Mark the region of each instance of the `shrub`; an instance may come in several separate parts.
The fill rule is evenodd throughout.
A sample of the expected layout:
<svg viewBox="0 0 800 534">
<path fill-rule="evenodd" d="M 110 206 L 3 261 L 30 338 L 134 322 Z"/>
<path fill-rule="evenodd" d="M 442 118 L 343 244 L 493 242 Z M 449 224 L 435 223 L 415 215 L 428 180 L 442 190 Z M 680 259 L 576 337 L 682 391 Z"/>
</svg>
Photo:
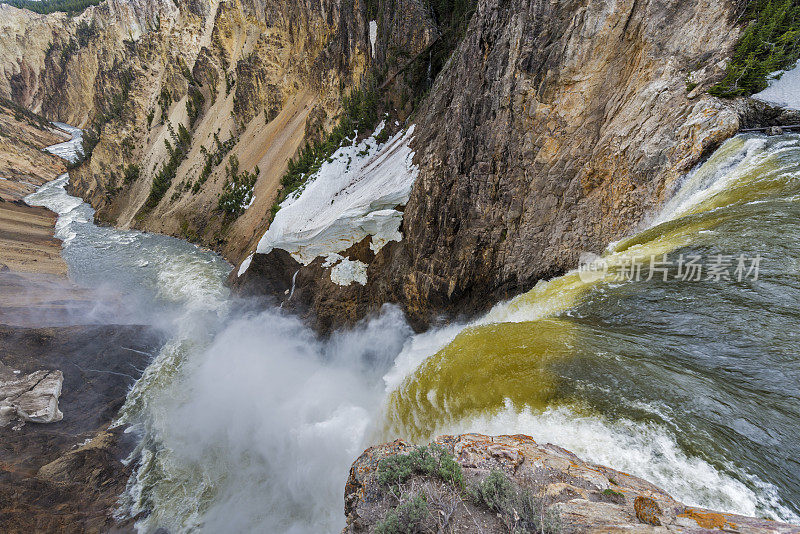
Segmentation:
<svg viewBox="0 0 800 534">
<path fill-rule="evenodd" d="M 93 125 L 92 127 L 85 129 L 82 135 L 80 154 L 79 161 L 81 161 L 89 158 L 99 141 L 100 137 L 99 133 L 100 129 L 100 125 Z"/>
<path fill-rule="evenodd" d="M 516 522 L 515 528 L 524 532 L 534 532 L 540 534 L 556 534 L 562 531 L 561 518 L 557 510 L 553 507 L 548 508 L 544 499 L 537 497 L 531 490 L 524 490 L 516 496 L 514 509 L 517 513 L 518 520 Z"/>
<path fill-rule="evenodd" d="M 420 475 L 436 477 L 454 486 L 463 487 L 463 473 L 460 465 L 456 462 L 455 458 L 439 445 L 432 444 L 428 446 L 418 447 L 408 454 L 389 456 L 380 462 L 378 468 L 378 481 L 380 485 L 387 487 L 402 484 L 414 475 Z"/>
<path fill-rule="evenodd" d="M 501 471 L 496 469 L 491 471 L 485 479 L 470 488 L 470 494 L 476 503 L 496 512 L 501 513 L 511 509 L 513 507 L 516 496 L 516 488 L 509 478 Z"/>
<path fill-rule="evenodd" d="M 202 113 L 205 103 L 205 98 L 200 90 L 194 86 L 190 85 L 186 103 L 186 107 L 189 118 L 190 128 L 193 128 L 197 119 Z"/>
<path fill-rule="evenodd" d="M 214 133 L 214 140 L 216 147 L 213 153 L 208 151 L 205 147 L 201 146 L 201 152 L 204 158 L 205 162 L 200 174 L 197 180 L 192 187 L 193 194 L 198 193 L 201 187 L 206 181 L 215 167 L 219 165 L 227 154 L 236 144 L 238 138 L 232 137 L 224 142 L 221 142 L 217 133 Z"/>
<path fill-rule="evenodd" d="M 138 164 L 131 164 L 126 168 L 124 170 L 124 183 L 129 184 L 137 180 L 140 174 L 140 168 Z"/>
<path fill-rule="evenodd" d="M 376 137 L 376 141 L 381 144 L 385 143 L 389 140 L 390 136 L 391 135 L 388 127 L 384 127 L 381 131 Z"/>
<path fill-rule="evenodd" d="M 236 81 L 232 74 L 226 71 L 225 73 L 226 91 L 226 95 L 229 95 L 231 91 L 234 86 Z"/>
<path fill-rule="evenodd" d="M 768 86 L 767 78 L 773 72 L 786 69 L 794 65 L 800 56 L 800 0 L 752 0 L 748 7 L 745 16 L 749 23 L 738 42 L 733 56 L 728 64 L 724 79 L 708 90 L 710 94 L 721 97 L 732 97 L 751 94 L 762 90 Z"/>
<path fill-rule="evenodd" d="M 519 490 L 503 471 L 495 469 L 482 481 L 471 486 L 469 493 L 475 503 L 499 514 L 512 532 L 549 534 L 553 534 L 561 531 L 560 517 L 556 509 L 547 507 L 545 499 L 537 497 L 535 493 L 529 489 Z"/>
<path fill-rule="evenodd" d="M 159 95 L 159 107 L 160 105 L 162 119 L 166 119 L 168 108 L 172 104 L 173 100 L 171 92 L 166 88 L 162 88 L 162 89 Z"/>
<path fill-rule="evenodd" d="M 76 28 L 76 35 L 78 40 L 78 44 L 81 48 L 87 46 L 91 39 L 99 35 L 99 30 L 95 21 L 93 19 L 90 24 L 88 21 L 81 21 Z"/>
<path fill-rule="evenodd" d="M 229 215 L 237 216 L 244 212 L 253 197 L 253 188 L 260 173 L 260 169 L 256 167 L 254 172 L 245 171 L 238 173 L 239 163 L 236 155 L 231 155 L 229 159 L 229 164 L 226 168 L 226 174 L 227 178 L 221 194 L 218 201 L 218 209 Z"/>
<path fill-rule="evenodd" d="M 115 73 L 116 78 L 120 81 L 120 91 L 113 94 L 109 100 L 104 103 L 101 114 L 96 119 L 101 125 L 121 117 L 125 107 L 125 105 L 128 101 L 133 79 L 133 73 L 130 68 Z"/>
<path fill-rule="evenodd" d="M 187 80 L 190 85 L 196 84 L 196 82 L 191 71 L 188 66 L 183 59 L 179 57 L 178 59 L 179 63 L 179 67 L 183 76 Z"/>
<path fill-rule="evenodd" d="M 426 520 L 428 516 L 428 505 L 424 494 L 418 494 L 406 501 L 401 502 L 394 510 L 388 512 L 383 521 L 376 524 L 375 531 L 378 534 L 415 534 L 423 532 Z"/>
<path fill-rule="evenodd" d="M 160 201 L 169 188 L 176 174 L 178 168 L 186 157 L 191 143 L 191 136 L 186 128 L 183 124 L 180 123 L 177 134 L 169 123 L 168 128 L 175 145 L 173 146 L 169 140 L 165 139 L 165 143 L 169 156 L 168 160 L 164 163 L 154 177 L 151 186 L 150 193 L 141 211 L 143 212 L 151 209 L 158 205 Z"/>
<path fill-rule="evenodd" d="M 16 120 L 21 122 L 24 121 L 33 126 L 43 129 L 48 129 L 52 126 L 50 122 L 43 117 L 36 114 L 6 98 L 0 97 L 0 107 L 4 108 L 8 111 L 13 113 Z"/>
</svg>

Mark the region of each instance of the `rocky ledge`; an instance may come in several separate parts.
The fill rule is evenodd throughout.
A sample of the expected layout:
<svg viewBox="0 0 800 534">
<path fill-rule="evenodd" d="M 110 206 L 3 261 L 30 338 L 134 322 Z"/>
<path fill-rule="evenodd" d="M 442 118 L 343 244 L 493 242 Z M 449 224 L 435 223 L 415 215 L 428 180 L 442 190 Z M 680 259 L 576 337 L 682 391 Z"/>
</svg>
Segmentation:
<svg viewBox="0 0 800 534">
<path fill-rule="evenodd" d="M 585 462 L 569 451 L 551 444 L 538 444 L 529 435 L 493 436 L 467 434 L 439 437 L 427 447 L 417 448 L 401 440 L 369 448 L 353 463 L 345 490 L 346 533 L 375 532 L 643 532 L 699 532 L 799 533 L 800 527 L 768 520 L 723 513 L 685 505 L 645 480 L 610 468 Z"/>
<path fill-rule="evenodd" d="M 63 418 L 63 414 L 58 408 L 58 399 L 60 395 L 63 382 L 63 373 L 57 370 L 53 371 L 40 370 L 21 377 L 15 376 L 15 372 L 8 373 L 0 363 L 0 427 L 6 426 L 16 419 L 20 422 L 49 423 L 59 421 Z"/>
<path fill-rule="evenodd" d="M 163 342 L 162 335 L 148 327 L 131 325 L 90 325 L 35 328 L 0 325 L 0 420 L 4 413 L 9 424 L 0 425 L 0 532 L 5 534 L 39 532 L 133 532 L 132 520 L 120 522 L 113 517 L 119 495 L 124 490 L 132 469 L 122 462 L 136 443 L 119 428 L 109 428 L 133 383 Z M 0 320 L 4 308 L 0 300 Z"/>
</svg>

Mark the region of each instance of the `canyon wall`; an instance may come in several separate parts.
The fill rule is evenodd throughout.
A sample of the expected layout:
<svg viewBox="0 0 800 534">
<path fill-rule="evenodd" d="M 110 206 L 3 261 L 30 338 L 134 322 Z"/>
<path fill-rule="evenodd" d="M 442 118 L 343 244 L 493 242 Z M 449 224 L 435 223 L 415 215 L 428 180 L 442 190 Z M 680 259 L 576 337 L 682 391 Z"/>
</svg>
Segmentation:
<svg viewBox="0 0 800 534">
<path fill-rule="evenodd" d="M 264 291 L 282 299 L 295 281 L 292 300 L 283 304 L 312 315 L 323 330 L 364 317 L 388 301 L 401 304 L 416 327 L 423 328 L 438 317 L 477 313 L 503 298 L 529 289 L 539 280 L 575 267 L 580 251 L 597 252 L 646 221 L 681 175 L 740 127 L 739 103 L 712 98 L 704 92 L 724 72 L 725 62 L 740 33 L 736 21 L 739 6 L 733 2 L 681 2 L 673 0 L 598 2 L 565 0 L 554 2 L 480 0 L 464 37 L 416 113 L 413 147 L 419 174 L 403 216 L 401 241 L 390 243 L 375 256 L 362 247 L 341 253 L 369 264 L 366 283 L 342 287 L 331 280 L 321 259 L 303 266 L 280 249 L 254 256 L 248 271 L 234 282 L 248 293 Z"/>
<path fill-rule="evenodd" d="M 370 41 L 366 3 L 350 0 L 315 2 L 213 0 L 124 2 L 109 0 L 74 17 L 59 13 L 40 15 L 4 5 L 0 41 L 0 94 L 49 118 L 96 130 L 98 139 L 87 161 L 71 172 L 71 189 L 93 205 L 101 222 L 179 236 L 212 247 L 237 263 L 269 225 L 270 211 L 288 161 L 304 141 L 318 138 L 334 124 L 344 95 L 359 87 L 369 69 L 392 56 L 389 46 L 413 53 L 426 47 L 436 36 L 429 14 L 417 0 L 405 0 L 380 6 L 382 43 Z M 250 206 L 233 215 L 221 211 L 217 204 L 234 167 L 233 156 L 241 172 L 258 173 Z M 170 160 L 173 150 L 179 150 L 164 191 L 153 197 L 154 181 Z M 181 139 L 181 126 L 187 130 L 188 143 Z"/>
<path fill-rule="evenodd" d="M 598 2 L 563 0 L 552 2 L 478 0 L 463 34 L 443 24 L 429 1 L 327 0 L 319 3 L 241 0 L 122 2 L 109 0 L 73 18 L 60 14 L 41 16 L 4 6 L 4 30 L 0 38 L 0 94 L 53 118 L 97 129 L 100 138 L 89 159 L 72 172 L 72 190 L 87 199 L 106 223 L 176 235 L 216 249 L 238 266 L 230 280 L 242 294 L 266 296 L 312 318 L 321 332 L 357 321 L 389 302 L 401 304 L 415 328 L 424 328 L 439 317 L 478 313 L 499 300 L 531 288 L 537 281 L 574 267 L 581 251 L 596 252 L 646 222 L 680 177 L 741 125 L 747 105 L 711 97 L 705 91 L 720 77 L 740 32 L 741 1 L 683 3 L 676 0 Z M 367 78 L 382 80 L 375 89 L 393 134 L 412 125 L 414 187 L 402 214 L 401 239 L 376 248 L 365 240 L 331 252 L 364 266 L 366 279 L 342 285 L 330 275 L 338 266 L 322 256 L 305 265 L 281 247 L 256 247 L 271 223 L 273 206 L 287 162 L 304 142 L 317 140 L 337 122 L 344 95 L 364 85 Z M 234 215 L 220 211 L 219 200 L 237 171 L 257 174 L 251 201 Z M 427 67 L 429 80 L 414 87 L 402 78 Z M 455 48 L 436 49 L 444 41 Z"/>
</svg>

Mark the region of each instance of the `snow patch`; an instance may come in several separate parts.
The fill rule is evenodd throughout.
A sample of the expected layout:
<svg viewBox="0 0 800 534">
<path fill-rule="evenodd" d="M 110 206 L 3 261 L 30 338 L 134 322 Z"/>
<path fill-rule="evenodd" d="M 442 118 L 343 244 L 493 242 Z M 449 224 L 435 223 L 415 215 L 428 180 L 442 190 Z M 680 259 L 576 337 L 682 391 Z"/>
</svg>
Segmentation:
<svg viewBox="0 0 800 534">
<path fill-rule="evenodd" d="M 372 235 L 370 246 L 376 252 L 389 241 L 398 241 L 403 237 L 399 230 L 403 214 L 394 208 L 406 204 L 419 171 L 412 161 L 414 153 L 409 146 L 414 130 L 413 125 L 405 132 L 400 132 L 383 144 L 375 139 L 384 127 L 383 121 L 372 136 L 359 143 L 339 148 L 308 181 L 303 191 L 287 198 L 282 204 L 273 222 L 258 244 L 257 253 L 266 254 L 276 247 L 285 250 L 305 266 L 318 257 L 327 257 L 331 254 L 342 251 Z"/>
<path fill-rule="evenodd" d="M 375 56 L 375 50 L 377 42 L 377 23 L 374 19 L 369 22 L 369 35 L 371 47 L 372 55 L 373 59 Z"/>
<path fill-rule="evenodd" d="M 339 254 L 335 253 L 332 253 L 327 255 L 325 260 L 322 266 L 326 268 L 334 265 L 345 258 Z"/>
<path fill-rule="evenodd" d="M 371 250 L 377 254 L 380 249 L 390 241 L 400 241 L 402 238 L 402 234 L 399 230 L 402 220 L 402 213 L 393 209 L 388 210 L 381 210 L 370 213 L 364 218 L 363 227 L 368 234 L 372 235 L 370 246 Z"/>
<path fill-rule="evenodd" d="M 791 109 L 800 110 L 800 62 L 793 69 L 780 73 L 776 73 L 767 88 L 752 97 L 769 104 Z M 780 79 L 774 79 L 779 75 Z"/>
<path fill-rule="evenodd" d="M 250 265 L 253 257 L 253 254 L 251 254 L 245 258 L 242 262 L 237 273 L 237 277 L 241 277 L 244 272 L 246 272 Z"/>
<path fill-rule="evenodd" d="M 367 264 L 357 260 L 351 260 L 348 258 L 344 258 L 331 269 L 331 280 L 338 285 L 342 286 L 346 286 L 356 282 L 362 285 L 366 285 L 367 281 Z"/>
</svg>

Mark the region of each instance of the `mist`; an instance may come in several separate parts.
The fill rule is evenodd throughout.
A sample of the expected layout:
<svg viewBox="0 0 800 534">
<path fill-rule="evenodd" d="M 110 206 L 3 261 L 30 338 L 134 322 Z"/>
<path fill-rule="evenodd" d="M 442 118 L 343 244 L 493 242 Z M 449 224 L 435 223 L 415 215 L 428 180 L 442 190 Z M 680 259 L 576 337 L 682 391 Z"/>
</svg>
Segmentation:
<svg viewBox="0 0 800 534">
<path fill-rule="evenodd" d="M 386 390 L 382 377 L 413 334 L 398 308 L 385 307 L 380 316 L 352 330 L 321 341 L 296 318 L 272 310 L 231 319 L 207 347 L 194 353 L 190 350 L 181 363 L 170 361 L 179 346 L 161 355 L 163 362 L 153 362 L 158 375 L 145 376 L 123 413 L 127 422 L 140 417 L 137 429 L 146 435 L 138 455 L 141 464 L 128 492 L 127 514 L 152 509 L 153 513 L 139 524 L 140 532 L 162 527 L 174 532 L 198 527 L 207 532 L 319 532 L 340 530 L 344 524 L 342 484 L 352 462 L 377 437 L 375 422 Z M 170 386 L 147 387 L 148 381 L 176 372 Z M 136 409 L 139 394 L 148 398 L 145 410 Z"/>
</svg>

